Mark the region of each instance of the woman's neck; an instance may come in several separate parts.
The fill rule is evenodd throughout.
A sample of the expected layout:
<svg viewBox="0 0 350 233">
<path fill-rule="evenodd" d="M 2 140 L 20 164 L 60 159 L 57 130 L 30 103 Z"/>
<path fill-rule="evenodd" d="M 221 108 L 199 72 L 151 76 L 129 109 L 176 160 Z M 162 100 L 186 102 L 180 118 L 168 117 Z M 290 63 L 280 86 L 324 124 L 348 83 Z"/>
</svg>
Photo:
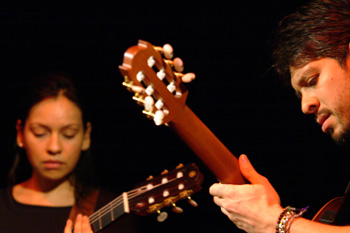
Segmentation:
<svg viewBox="0 0 350 233">
<path fill-rule="evenodd" d="M 22 183 L 15 185 L 12 191 L 13 196 L 16 201 L 23 204 L 43 206 L 59 207 L 70 206 L 74 205 L 75 201 L 74 194 L 74 186 L 70 183 L 68 179 L 58 182 L 47 181 L 43 181 L 39 182 L 38 179 L 31 177 L 30 179 Z"/>
</svg>

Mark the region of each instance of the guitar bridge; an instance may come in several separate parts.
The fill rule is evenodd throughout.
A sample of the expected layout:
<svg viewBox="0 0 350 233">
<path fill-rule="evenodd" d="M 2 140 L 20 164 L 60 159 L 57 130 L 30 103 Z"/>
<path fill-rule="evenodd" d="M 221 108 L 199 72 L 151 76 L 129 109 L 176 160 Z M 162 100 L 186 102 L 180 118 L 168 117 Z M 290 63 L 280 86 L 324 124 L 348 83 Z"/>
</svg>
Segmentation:
<svg viewBox="0 0 350 233">
<path fill-rule="evenodd" d="M 328 224 L 332 224 L 334 222 L 337 212 L 332 210 L 326 210 L 323 214 L 319 220 L 319 222 Z"/>
</svg>

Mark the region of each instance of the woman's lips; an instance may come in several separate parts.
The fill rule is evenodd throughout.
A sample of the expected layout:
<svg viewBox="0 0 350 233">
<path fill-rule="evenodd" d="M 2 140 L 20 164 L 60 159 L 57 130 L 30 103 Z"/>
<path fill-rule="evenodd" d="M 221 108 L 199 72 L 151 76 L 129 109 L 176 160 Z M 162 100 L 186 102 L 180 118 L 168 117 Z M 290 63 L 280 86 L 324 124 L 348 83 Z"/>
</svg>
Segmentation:
<svg viewBox="0 0 350 233">
<path fill-rule="evenodd" d="M 48 169 L 56 169 L 60 168 L 63 164 L 63 162 L 57 161 L 45 161 L 44 163 L 44 167 Z"/>
</svg>

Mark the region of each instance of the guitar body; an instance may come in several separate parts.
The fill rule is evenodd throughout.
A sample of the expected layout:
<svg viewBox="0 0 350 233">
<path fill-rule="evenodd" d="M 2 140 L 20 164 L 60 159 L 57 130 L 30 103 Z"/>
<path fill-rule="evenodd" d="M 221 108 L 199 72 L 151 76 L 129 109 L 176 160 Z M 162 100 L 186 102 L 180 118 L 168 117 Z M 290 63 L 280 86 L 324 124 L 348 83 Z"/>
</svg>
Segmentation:
<svg viewBox="0 0 350 233">
<path fill-rule="evenodd" d="M 322 207 L 317 213 L 312 220 L 315 221 L 323 223 L 331 224 L 335 224 L 336 223 L 335 221 L 339 210 L 342 205 L 343 201 L 343 197 L 338 197 L 331 200 Z"/>
<path fill-rule="evenodd" d="M 328 224 L 334 225 L 338 225 L 342 226 L 346 225 L 350 225 L 350 213 L 349 190 L 349 184 L 348 186 L 344 195 L 345 196 L 335 198 L 330 201 L 324 205 L 321 209 L 315 216 L 312 221 L 316 221 Z"/>
</svg>

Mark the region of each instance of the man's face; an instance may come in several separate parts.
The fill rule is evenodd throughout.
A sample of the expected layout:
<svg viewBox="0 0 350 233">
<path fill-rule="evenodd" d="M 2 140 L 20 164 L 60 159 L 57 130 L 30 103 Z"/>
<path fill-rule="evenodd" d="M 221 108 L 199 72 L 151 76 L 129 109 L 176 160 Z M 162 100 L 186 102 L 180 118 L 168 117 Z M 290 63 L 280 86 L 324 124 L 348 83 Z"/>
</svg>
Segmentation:
<svg viewBox="0 0 350 233">
<path fill-rule="evenodd" d="M 301 107 L 304 114 L 314 114 L 316 118 L 317 123 L 321 125 L 323 132 L 330 134 L 335 141 L 339 143 L 345 143 L 350 137 L 350 60 L 349 56 L 346 60 L 346 64 L 343 68 L 336 59 L 328 58 L 323 58 L 309 63 L 301 67 L 290 67 L 291 77 L 291 83 L 297 94 L 301 99 Z"/>
</svg>

